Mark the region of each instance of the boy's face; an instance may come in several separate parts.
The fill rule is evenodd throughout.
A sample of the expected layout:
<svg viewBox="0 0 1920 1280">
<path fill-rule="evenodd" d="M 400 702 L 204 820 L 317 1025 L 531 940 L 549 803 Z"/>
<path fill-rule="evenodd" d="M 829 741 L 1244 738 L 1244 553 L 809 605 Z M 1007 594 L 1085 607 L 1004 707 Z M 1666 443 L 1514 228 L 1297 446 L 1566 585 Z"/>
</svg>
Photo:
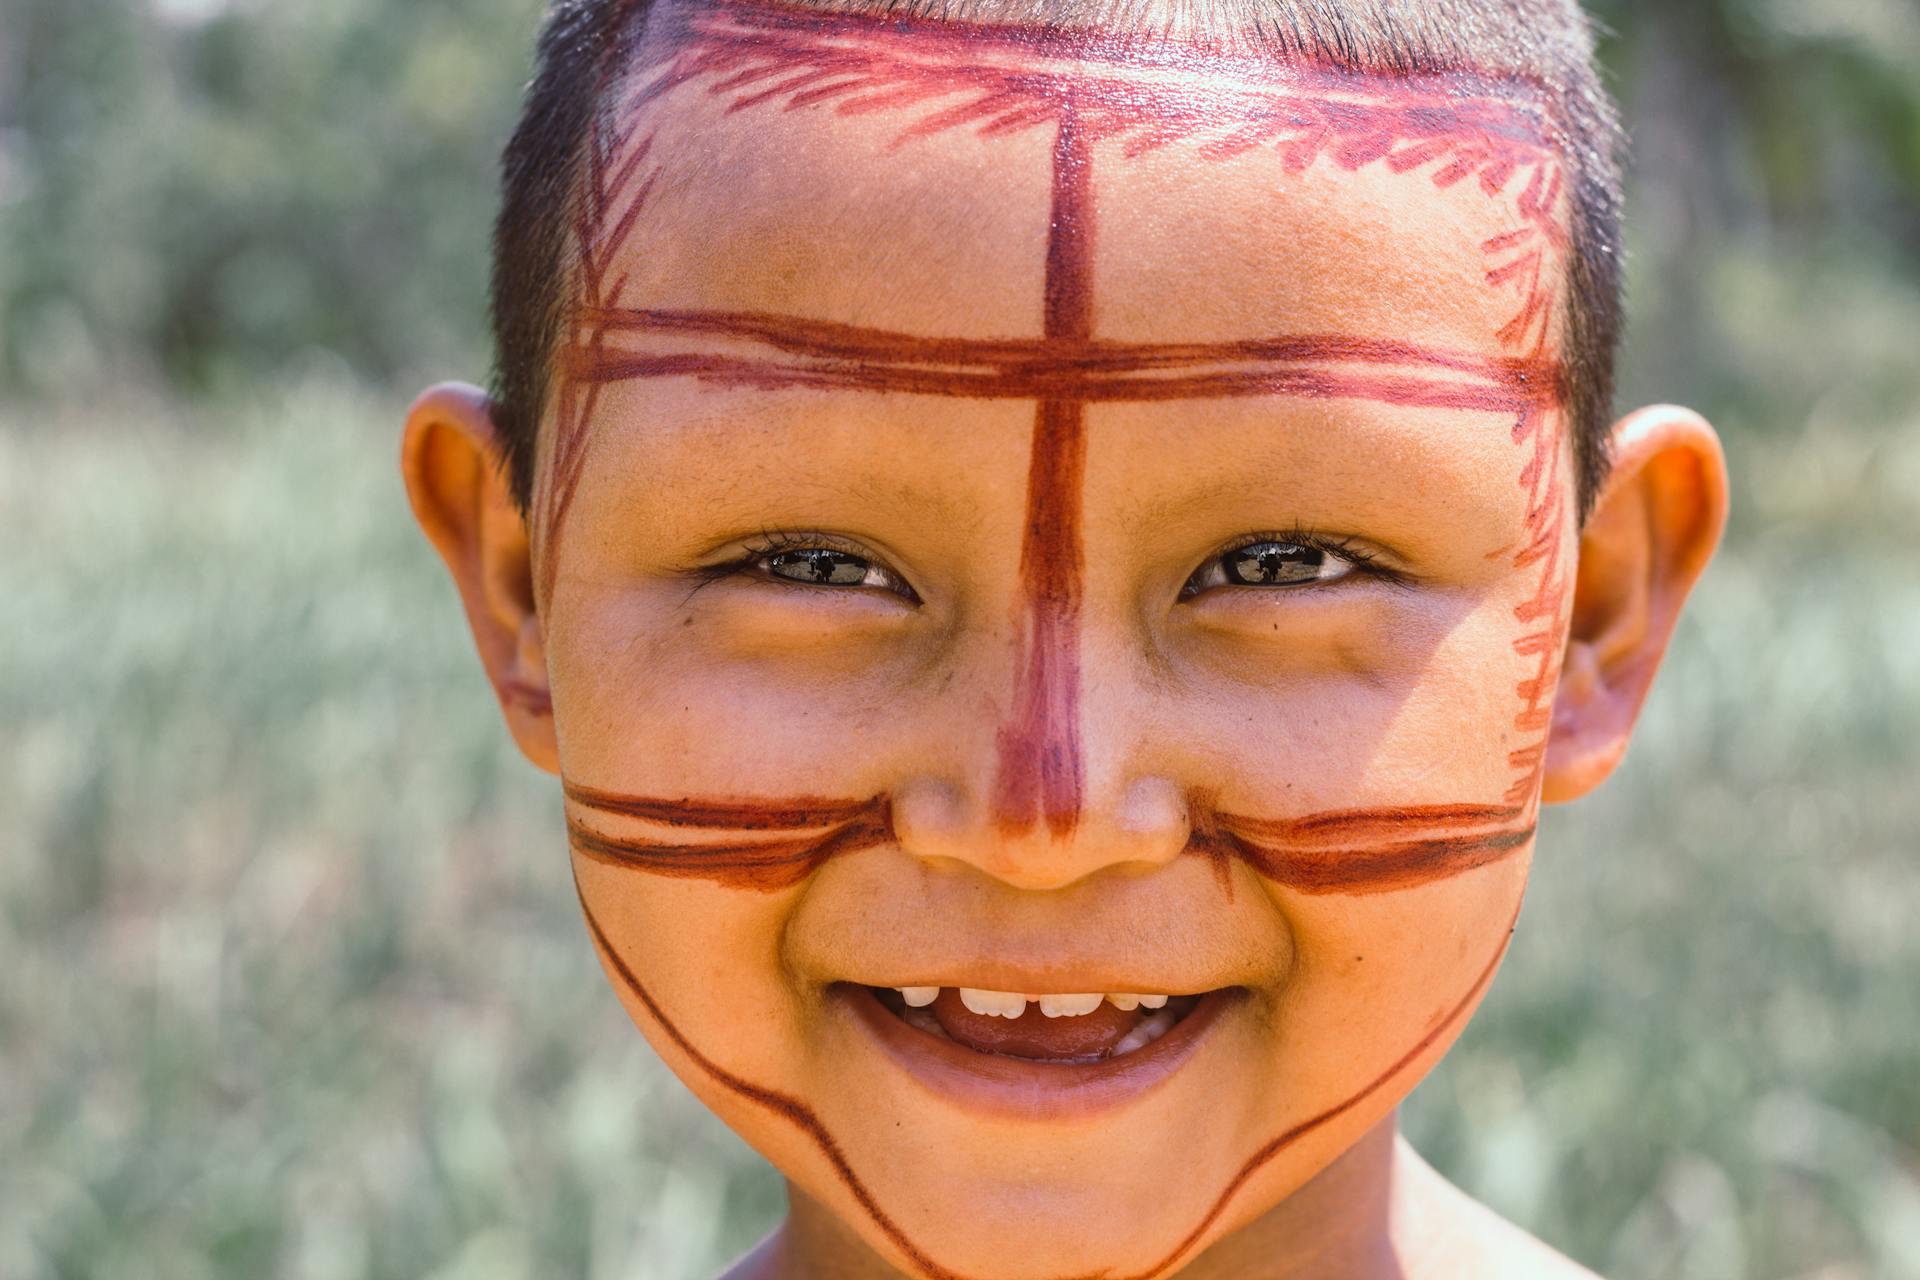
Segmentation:
<svg viewBox="0 0 1920 1280">
<path fill-rule="evenodd" d="M 706 1103 L 894 1264 L 931 1276 L 1162 1275 L 1301 1186 L 1381 1120 L 1458 1034 L 1501 958 L 1526 880 L 1580 538 L 1558 359 L 1568 182 L 1542 112 L 1522 95 L 1482 84 L 1373 80 L 1166 50 L 1126 56 L 1091 39 L 1032 40 L 726 7 L 656 15 L 628 89 L 595 132 L 580 226 L 584 302 L 565 338 L 529 527 L 535 599 L 494 666 L 529 751 L 564 775 L 578 886 L 597 947 L 638 1026 Z M 1171 995 L 1167 1008 L 998 1019 L 971 1012 L 954 990 Z M 892 991 L 947 988 L 923 1011 Z"/>
</svg>

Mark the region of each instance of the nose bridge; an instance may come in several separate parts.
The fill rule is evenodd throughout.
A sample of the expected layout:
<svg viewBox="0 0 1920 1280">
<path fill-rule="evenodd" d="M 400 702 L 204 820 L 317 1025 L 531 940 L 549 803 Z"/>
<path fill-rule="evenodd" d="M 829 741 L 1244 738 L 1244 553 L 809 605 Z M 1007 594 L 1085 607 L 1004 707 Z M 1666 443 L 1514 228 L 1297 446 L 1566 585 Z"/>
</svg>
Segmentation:
<svg viewBox="0 0 1920 1280">
<path fill-rule="evenodd" d="M 1080 474 L 1085 450 L 1081 405 L 1042 402 L 1037 415 L 1029 468 L 1027 512 L 1020 555 L 1020 596 L 1014 641 L 1013 692 L 1009 717 L 995 732 L 996 756 L 991 805 L 993 824 L 1009 839 L 1042 822 L 1057 840 L 1069 837 L 1078 825 L 1084 800 L 1085 776 L 1080 737 L 1080 648 L 1083 596 L 1083 555 L 1080 543 Z"/>
<path fill-rule="evenodd" d="M 1109 863 L 1166 859 L 1185 843 L 1185 812 L 1169 786 L 1131 778 L 1133 750 L 1115 741 L 1088 742 L 1088 729 L 1124 738 L 1132 718 L 1122 715 L 1085 716 L 1082 652 L 1086 619 L 1082 535 L 1083 481 L 1087 450 L 1086 400 L 1063 387 L 1037 401 L 1030 447 L 1014 635 L 1013 686 L 1005 720 L 994 729 L 990 779 L 968 768 L 959 837 L 948 841 L 950 851 L 1011 882 L 1038 888 L 1070 883 Z M 1062 111 L 1054 142 L 1042 309 L 1043 340 L 1060 355 L 1080 354 L 1093 338 L 1093 249 L 1095 232 L 1090 143 L 1070 106 Z M 1156 793 L 1135 796 L 1136 784 Z"/>
<path fill-rule="evenodd" d="M 1124 623 L 1104 626 L 1084 615 L 1078 591 L 1027 597 L 1011 635 L 1003 629 L 973 651 L 982 658 L 977 675 L 1012 694 L 973 699 L 974 714 L 935 721 L 941 740 L 930 745 L 937 768 L 897 790 L 893 820 L 896 837 L 910 855 L 961 860 L 1017 888 L 1059 888 L 1111 866 L 1165 863 L 1184 849 L 1189 831 L 1183 784 L 1166 766 L 1179 754 L 1159 750 L 1154 742 L 1150 665 Z M 1102 619 L 1119 620 L 1125 610 L 1102 611 Z"/>
</svg>

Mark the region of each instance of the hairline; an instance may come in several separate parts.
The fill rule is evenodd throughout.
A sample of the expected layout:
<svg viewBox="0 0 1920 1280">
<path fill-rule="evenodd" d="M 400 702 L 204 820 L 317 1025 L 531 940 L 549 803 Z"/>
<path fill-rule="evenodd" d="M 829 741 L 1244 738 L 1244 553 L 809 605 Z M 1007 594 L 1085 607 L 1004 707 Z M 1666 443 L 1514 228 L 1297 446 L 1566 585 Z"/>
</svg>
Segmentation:
<svg viewBox="0 0 1920 1280">
<path fill-rule="evenodd" d="M 1548 126 L 1541 143 L 1558 153 L 1570 176 L 1565 222 L 1570 246 L 1558 267 L 1564 284 L 1553 304 L 1561 333 L 1555 354 L 1567 388 L 1560 410 L 1570 418 L 1578 520 L 1583 524 L 1607 472 L 1612 370 L 1619 330 L 1617 126 L 1592 71 L 1590 43 L 1582 54 L 1592 84 L 1556 85 L 1545 66 L 1444 58 L 1384 60 L 1309 44 L 1294 26 L 1292 34 L 1254 22 L 1217 31 L 1157 30 L 1126 16 L 1116 20 L 1098 0 L 1040 22 L 1019 22 L 1020 0 L 906 0 L 746 0 L 744 7 L 779 13 L 978 32 L 983 40 L 999 35 L 1113 36 L 1112 48 L 1147 48 L 1159 43 L 1223 54 L 1252 51 L 1306 70 L 1330 71 L 1358 78 L 1396 80 L 1473 78 L 1485 92 L 1467 95 L 1525 102 L 1541 110 Z M 571 91 L 585 103 L 565 164 L 563 216 L 548 220 L 570 230 L 586 169 L 585 143 L 594 113 L 619 108 L 633 75 L 649 63 L 646 47 L 651 37 L 672 36 L 676 21 L 717 7 L 702 0 L 559 0 L 542 39 L 542 69 L 546 70 L 549 40 L 568 14 L 599 16 L 601 27 L 590 89 Z M 541 437 L 554 402 L 555 362 L 566 317 L 578 305 L 578 247 L 558 249 L 555 266 L 561 278 L 547 286 L 551 318 L 539 344 L 538 403 L 508 407 L 529 418 L 519 438 L 506 440 L 501 463 L 523 513 L 530 505 Z M 1567 100 L 1588 94 L 1599 91 L 1595 128 L 1585 128 Z M 500 323 L 499 264 L 504 236 L 496 232 L 495 318 Z M 1600 365 L 1584 377 L 1572 364 L 1592 359 Z M 495 403 L 502 405 L 503 373 L 495 369 Z M 1476 12 L 1499 6 L 1466 0 Z M 538 78 L 529 90 L 529 107 L 539 88 Z M 1283 13 L 1294 0 L 1276 0 Z"/>
</svg>

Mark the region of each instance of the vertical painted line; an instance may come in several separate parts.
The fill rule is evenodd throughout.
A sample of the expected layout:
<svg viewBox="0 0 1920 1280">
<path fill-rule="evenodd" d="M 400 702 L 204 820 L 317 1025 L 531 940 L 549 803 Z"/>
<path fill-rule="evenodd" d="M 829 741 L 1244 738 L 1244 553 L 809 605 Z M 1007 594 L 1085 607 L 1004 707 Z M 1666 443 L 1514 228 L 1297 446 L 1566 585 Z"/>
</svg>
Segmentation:
<svg viewBox="0 0 1920 1280">
<path fill-rule="evenodd" d="M 1015 706 L 1011 723 L 999 731 L 994 806 L 996 824 L 1005 832 L 1024 831 L 1042 817 L 1056 838 L 1070 834 L 1080 818 L 1084 773 L 1079 738 L 1079 618 L 1082 594 L 1081 493 L 1086 449 L 1084 400 L 1051 397 L 1038 403 L 1031 447 L 1020 570 L 1024 601 L 1017 659 Z M 1070 345 L 1091 338 L 1093 219 L 1090 148 L 1069 104 L 1063 107 L 1053 152 L 1051 208 L 1045 267 L 1043 326 L 1048 341 Z"/>
</svg>

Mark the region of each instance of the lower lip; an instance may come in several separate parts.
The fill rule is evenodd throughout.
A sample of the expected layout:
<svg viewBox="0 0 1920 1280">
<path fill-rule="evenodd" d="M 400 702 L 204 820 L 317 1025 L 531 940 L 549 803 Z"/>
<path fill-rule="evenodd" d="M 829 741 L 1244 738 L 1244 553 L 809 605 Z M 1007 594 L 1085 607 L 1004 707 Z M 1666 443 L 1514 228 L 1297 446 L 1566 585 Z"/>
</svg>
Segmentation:
<svg viewBox="0 0 1920 1280">
<path fill-rule="evenodd" d="M 1192 1058 L 1217 1022 L 1246 995 L 1241 988 L 1227 988 L 1205 993 L 1185 1017 L 1152 1043 L 1125 1055 L 1093 1062 L 1047 1062 L 976 1051 L 912 1027 L 884 1006 L 868 987 L 842 983 L 829 988 L 829 996 L 848 1009 L 888 1056 L 927 1091 L 966 1109 L 992 1117 L 1034 1121 L 1084 1120 L 1122 1108 L 1156 1090 Z"/>
</svg>

